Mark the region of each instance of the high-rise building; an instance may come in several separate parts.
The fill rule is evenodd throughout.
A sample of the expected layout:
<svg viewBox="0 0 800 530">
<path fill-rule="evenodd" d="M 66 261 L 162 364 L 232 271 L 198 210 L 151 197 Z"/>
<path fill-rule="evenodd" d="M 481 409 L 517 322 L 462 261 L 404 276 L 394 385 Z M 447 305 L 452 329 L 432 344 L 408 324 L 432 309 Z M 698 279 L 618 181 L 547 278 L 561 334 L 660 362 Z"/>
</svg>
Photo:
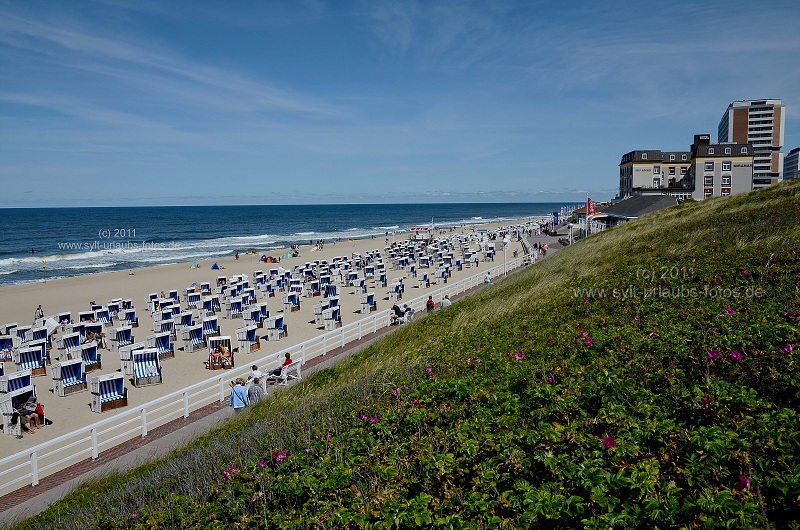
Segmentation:
<svg viewBox="0 0 800 530">
<path fill-rule="evenodd" d="M 783 176 L 783 180 L 796 178 L 800 178 L 800 147 L 791 150 L 786 156 L 784 161 Z"/>
<path fill-rule="evenodd" d="M 753 147 L 754 154 L 753 177 L 753 189 L 763 188 L 778 183 L 783 169 L 783 153 L 785 118 L 784 105 L 780 99 L 766 99 L 762 100 L 743 100 L 730 103 L 718 125 L 718 142 L 742 144 L 750 143 Z"/>
</svg>

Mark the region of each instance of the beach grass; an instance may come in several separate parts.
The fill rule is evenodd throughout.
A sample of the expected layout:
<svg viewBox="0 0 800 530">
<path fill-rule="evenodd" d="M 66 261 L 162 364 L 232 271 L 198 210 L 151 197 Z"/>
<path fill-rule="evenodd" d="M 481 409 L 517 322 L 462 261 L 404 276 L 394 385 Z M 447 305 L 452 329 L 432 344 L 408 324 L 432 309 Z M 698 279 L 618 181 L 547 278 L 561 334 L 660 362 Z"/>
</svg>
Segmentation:
<svg viewBox="0 0 800 530">
<path fill-rule="evenodd" d="M 440 528 L 799 528 L 800 470 L 795 463 L 800 450 L 800 380 L 796 362 L 800 344 L 800 258 L 800 183 L 786 183 L 759 192 L 677 206 L 591 237 L 444 309 L 402 328 L 334 366 L 314 374 L 160 460 L 126 474 L 85 484 L 19 528 Z"/>
</svg>

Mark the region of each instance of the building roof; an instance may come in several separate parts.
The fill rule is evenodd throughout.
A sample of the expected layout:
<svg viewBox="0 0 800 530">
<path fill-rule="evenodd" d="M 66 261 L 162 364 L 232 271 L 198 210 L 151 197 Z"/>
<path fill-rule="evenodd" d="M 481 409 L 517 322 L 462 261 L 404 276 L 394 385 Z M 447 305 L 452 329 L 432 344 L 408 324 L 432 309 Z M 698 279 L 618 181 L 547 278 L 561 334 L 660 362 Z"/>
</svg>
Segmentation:
<svg viewBox="0 0 800 530">
<path fill-rule="evenodd" d="M 645 214 L 676 205 L 678 201 L 675 197 L 663 195 L 645 195 L 641 196 L 636 196 L 625 199 L 609 207 L 603 208 L 602 213 L 612 217 L 631 219 L 637 218 Z"/>
</svg>

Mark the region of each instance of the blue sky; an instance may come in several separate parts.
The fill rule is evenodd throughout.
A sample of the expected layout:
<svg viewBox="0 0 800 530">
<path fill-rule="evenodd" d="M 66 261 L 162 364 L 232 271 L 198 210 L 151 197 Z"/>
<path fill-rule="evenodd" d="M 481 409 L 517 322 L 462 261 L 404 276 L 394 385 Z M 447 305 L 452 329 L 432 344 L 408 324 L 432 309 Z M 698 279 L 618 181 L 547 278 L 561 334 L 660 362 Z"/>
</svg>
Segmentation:
<svg viewBox="0 0 800 530">
<path fill-rule="evenodd" d="M 785 151 L 800 145 L 800 12 L 794 2 L 567 2 L 313 1 L 36 1 L 0 1 L 0 184 L 6 206 L 73 206 L 100 205 L 574 201 L 586 198 L 611 199 L 618 190 L 618 164 L 622 154 L 633 149 L 685 150 L 695 133 L 715 133 L 728 102 L 741 99 L 782 98 L 787 108 Z"/>
</svg>

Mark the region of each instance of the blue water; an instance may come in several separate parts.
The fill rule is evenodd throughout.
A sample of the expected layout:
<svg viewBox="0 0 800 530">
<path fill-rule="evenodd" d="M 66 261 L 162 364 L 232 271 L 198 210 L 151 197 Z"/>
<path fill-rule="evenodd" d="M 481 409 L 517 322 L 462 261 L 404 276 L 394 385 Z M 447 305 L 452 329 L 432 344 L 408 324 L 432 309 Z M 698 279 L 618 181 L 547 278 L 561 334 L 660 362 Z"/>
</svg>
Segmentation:
<svg viewBox="0 0 800 530">
<path fill-rule="evenodd" d="M 387 232 L 407 233 L 412 226 L 450 227 L 546 216 L 560 209 L 561 203 L 483 204 L 396 204 L 374 205 L 225 206 L 125 207 L 24 209 L 0 209 L 0 285 L 16 284 L 105 271 L 123 270 L 155 265 L 209 260 L 253 249 L 262 253 L 296 244 L 308 245 L 310 241 L 383 236 Z"/>
</svg>

